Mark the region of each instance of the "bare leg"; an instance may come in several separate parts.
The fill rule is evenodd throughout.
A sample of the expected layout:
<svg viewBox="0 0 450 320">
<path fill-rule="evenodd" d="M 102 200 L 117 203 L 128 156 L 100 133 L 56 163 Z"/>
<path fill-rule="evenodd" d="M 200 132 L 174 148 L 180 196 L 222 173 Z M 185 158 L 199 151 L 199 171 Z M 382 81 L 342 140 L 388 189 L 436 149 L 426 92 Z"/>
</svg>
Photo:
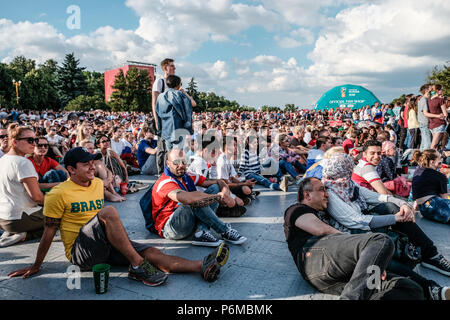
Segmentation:
<svg viewBox="0 0 450 320">
<path fill-rule="evenodd" d="M 441 135 L 443 134 L 440 133 L 436 133 L 431 136 L 433 136 L 432 141 L 430 148 L 431 149 L 436 149 L 441 139 Z"/>
<path fill-rule="evenodd" d="M 122 202 L 123 200 L 124 199 L 117 194 L 112 193 L 106 188 L 104 188 L 104 196 L 105 200 L 112 202 Z"/>
<path fill-rule="evenodd" d="M 448 138 L 449 138 L 447 133 L 445 133 L 447 132 L 443 133 L 442 142 L 441 147 L 442 145 L 441 149 L 444 150 L 447 144 L 448 140 Z"/>
<path fill-rule="evenodd" d="M 60 157 L 62 158 L 63 156 L 59 150 L 58 147 L 54 146 L 53 145 L 52 149 L 55 155 Z"/>
<path fill-rule="evenodd" d="M 167 255 L 163 253 L 156 248 L 151 247 L 147 249 L 140 253 L 144 257 L 152 264 L 162 271 L 164 272 L 177 273 L 201 272 L 202 264 L 201 260 L 194 261 L 175 256 Z"/>
<path fill-rule="evenodd" d="M 115 208 L 111 206 L 107 206 L 101 210 L 98 214 L 99 219 L 101 224 L 105 227 L 106 231 L 106 235 L 111 245 L 125 256 L 132 266 L 139 266 L 143 262 L 143 258 L 136 252 L 131 243 L 121 221 L 118 213 Z"/>
</svg>

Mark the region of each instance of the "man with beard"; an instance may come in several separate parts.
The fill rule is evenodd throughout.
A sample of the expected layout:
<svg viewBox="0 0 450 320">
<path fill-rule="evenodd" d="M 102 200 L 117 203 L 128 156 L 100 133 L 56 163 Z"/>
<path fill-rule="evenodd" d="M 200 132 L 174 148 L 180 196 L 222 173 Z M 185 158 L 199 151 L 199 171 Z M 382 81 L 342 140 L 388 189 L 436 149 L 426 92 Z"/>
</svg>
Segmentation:
<svg viewBox="0 0 450 320">
<path fill-rule="evenodd" d="M 186 166 L 187 162 L 183 151 L 178 149 L 172 149 L 168 155 L 167 165 L 164 172 L 156 182 L 152 191 L 152 213 L 156 229 L 161 237 L 174 240 L 186 238 L 195 231 L 192 241 L 192 245 L 213 246 L 220 246 L 223 242 L 210 232 L 210 228 L 219 234 L 223 239 L 233 244 L 241 244 L 247 240 L 228 224 L 226 224 L 217 217 L 216 212 L 220 202 L 228 206 L 233 200 L 230 196 L 230 191 L 226 183 L 222 179 L 208 180 L 199 174 L 186 174 Z M 197 191 L 196 186 L 207 188 L 204 192 Z"/>
</svg>

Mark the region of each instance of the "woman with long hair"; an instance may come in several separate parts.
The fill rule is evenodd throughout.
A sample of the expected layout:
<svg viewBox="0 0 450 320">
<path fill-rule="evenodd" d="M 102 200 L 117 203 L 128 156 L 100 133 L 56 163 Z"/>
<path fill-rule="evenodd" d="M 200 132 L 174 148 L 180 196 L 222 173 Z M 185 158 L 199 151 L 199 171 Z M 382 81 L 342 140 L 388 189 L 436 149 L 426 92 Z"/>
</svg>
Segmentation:
<svg viewBox="0 0 450 320">
<path fill-rule="evenodd" d="M 415 98 L 411 98 L 408 103 L 408 111 L 407 115 L 408 127 L 409 132 L 411 137 L 409 149 L 413 149 L 417 148 L 419 140 L 419 131 L 418 112 L 418 108 L 417 103 Z"/>
<path fill-rule="evenodd" d="M 427 149 L 422 152 L 418 150 L 415 151 L 410 161 L 418 163 L 418 168 L 415 170 L 412 182 L 412 193 L 415 204 L 419 209 L 424 218 L 446 224 L 450 224 L 450 202 L 447 190 L 448 181 L 446 176 L 442 173 L 438 171 L 442 164 L 442 159 L 439 153 L 433 149 Z"/>
<path fill-rule="evenodd" d="M 5 230 L 0 239 L 0 247 L 8 246 L 24 240 L 42 236 L 44 225 L 44 220 L 43 211 L 41 206 L 44 202 L 44 196 L 39 187 L 38 180 L 38 175 L 33 165 L 26 157 L 27 154 L 32 154 L 38 140 L 32 127 L 20 126 L 15 123 L 9 125 L 8 132 L 10 150 L 0 160 L 0 229 Z"/>
<path fill-rule="evenodd" d="M 100 135 L 97 141 L 97 145 L 102 156 L 102 160 L 105 165 L 113 174 L 114 178 L 113 183 L 116 188 L 120 188 L 120 184 L 124 181 L 127 185 L 129 183 L 128 174 L 126 167 L 122 160 L 110 147 L 110 138 L 105 135 Z"/>
<path fill-rule="evenodd" d="M 76 141 L 76 146 L 79 146 L 79 143 L 84 140 L 90 140 L 90 141 L 95 143 L 95 137 L 91 134 L 93 133 L 93 129 L 92 125 L 88 122 L 83 122 L 78 128 L 77 136 Z"/>
</svg>

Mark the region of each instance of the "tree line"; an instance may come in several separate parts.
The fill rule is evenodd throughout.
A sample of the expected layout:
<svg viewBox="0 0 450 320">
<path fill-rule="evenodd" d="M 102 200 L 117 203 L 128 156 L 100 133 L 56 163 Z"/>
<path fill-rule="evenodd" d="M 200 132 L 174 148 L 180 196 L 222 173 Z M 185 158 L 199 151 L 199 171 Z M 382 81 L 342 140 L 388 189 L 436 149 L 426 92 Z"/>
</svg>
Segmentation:
<svg viewBox="0 0 450 320">
<path fill-rule="evenodd" d="M 81 111 L 101 109 L 115 111 L 125 111 L 150 112 L 152 97 L 151 93 L 152 83 L 147 70 L 132 67 L 125 75 L 121 70 L 116 76 L 113 87 L 114 91 L 109 101 L 105 101 L 104 74 L 96 71 L 86 71 L 84 67 L 80 67 L 80 63 L 73 53 L 66 55 L 61 65 L 53 59 L 49 59 L 42 64 L 36 65 L 36 61 L 22 56 L 17 56 L 8 64 L 0 63 L 0 108 L 15 108 L 27 110 L 43 110 L 47 109 L 58 110 L 63 109 Z M 196 111 L 220 112 L 225 111 L 256 111 L 256 107 L 241 105 L 235 100 L 229 100 L 212 92 L 205 92 L 199 91 L 195 78 L 192 77 L 186 89 L 187 93 L 197 101 Z M 446 96 L 450 96 L 450 66 L 445 64 L 443 68 L 435 67 L 427 77 L 427 83 L 438 83 L 442 85 Z M 264 111 L 281 111 L 282 107 L 265 105 L 260 109 Z M 295 111 L 300 109 L 291 103 L 284 106 L 283 111 Z M 13 80 L 17 84 L 20 80 L 19 93 L 19 99 L 17 99 L 15 86 Z M 394 99 L 392 103 L 398 102 L 401 98 Z"/>
</svg>

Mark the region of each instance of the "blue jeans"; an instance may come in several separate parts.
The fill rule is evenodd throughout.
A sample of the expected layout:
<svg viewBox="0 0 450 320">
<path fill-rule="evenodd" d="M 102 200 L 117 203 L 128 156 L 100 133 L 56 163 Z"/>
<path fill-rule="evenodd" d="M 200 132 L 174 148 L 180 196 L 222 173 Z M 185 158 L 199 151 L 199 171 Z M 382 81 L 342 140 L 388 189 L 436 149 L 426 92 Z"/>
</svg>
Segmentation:
<svg viewBox="0 0 450 320">
<path fill-rule="evenodd" d="M 218 218 L 215 213 L 219 205 L 217 202 L 206 207 L 197 208 L 181 204 L 173 213 L 163 228 L 162 233 L 166 239 L 177 240 L 185 238 L 192 234 L 194 231 L 207 230 L 212 229 L 221 234 L 226 232 L 228 228 L 225 223 Z M 210 194 L 217 194 L 220 190 L 218 185 L 214 184 L 207 188 L 204 192 Z"/>
<path fill-rule="evenodd" d="M 430 220 L 436 221 L 441 223 L 448 224 L 450 223 L 450 200 L 438 197 L 434 197 L 423 204 L 419 205 L 420 213 L 426 218 Z"/>
<path fill-rule="evenodd" d="M 250 173 L 245 176 L 246 180 L 254 179 L 259 184 L 264 186 L 268 188 L 270 188 L 270 185 L 274 184 L 274 189 L 277 190 L 281 190 L 280 186 L 276 183 L 272 183 L 271 181 L 264 177 L 255 173 Z"/>
<path fill-rule="evenodd" d="M 63 182 L 67 180 L 67 176 L 65 172 L 62 170 L 51 170 L 47 172 L 46 172 L 43 177 L 39 179 L 39 183 L 50 183 Z"/>
<path fill-rule="evenodd" d="M 279 169 L 277 175 L 277 176 L 280 180 L 282 178 L 284 173 L 288 173 L 294 178 L 296 178 L 299 174 L 294 168 L 294 167 L 298 169 L 303 174 L 306 170 L 305 166 L 300 163 L 297 161 L 290 163 L 288 161 L 284 160 L 280 160 L 279 163 Z"/>
<path fill-rule="evenodd" d="M 141 174 L 146 175 L 153 175 L 157 174 L 157 164 L 156 155 L 149 155 L 149 156 L 145 163 L 142 167 L 141 170 Z"/>
<path fill-rule="evenodd" d="M 422 126 L 418 129 L 420 129 L 421 137 L 420 151 L 423 151 L 430 148 L 432 140 L 431 136 L 431 132 L 429 128 L 426 126 L 424 127 Z"/>
</svg>

